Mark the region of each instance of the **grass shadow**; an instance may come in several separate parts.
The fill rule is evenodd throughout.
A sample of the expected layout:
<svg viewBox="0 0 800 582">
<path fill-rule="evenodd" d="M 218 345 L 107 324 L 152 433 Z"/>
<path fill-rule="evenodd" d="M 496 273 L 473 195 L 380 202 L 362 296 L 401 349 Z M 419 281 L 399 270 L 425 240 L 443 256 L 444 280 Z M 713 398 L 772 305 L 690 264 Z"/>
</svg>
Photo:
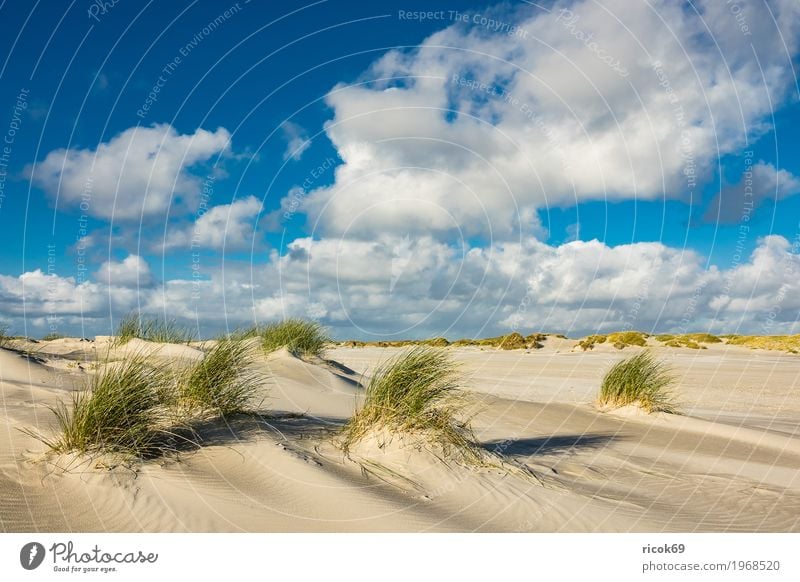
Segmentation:
<svg viewBox="0 0 800 582">
<path fill-rule="evenodd" d="M 323 438 L 338 432 L 346 422 L 347 418 L 319 417 L 294 413 L 240 413 L 222 418 L 218 417 L 195 421 L 189 425 L 172 430 L 163 435 L 162 450 L 169 450 L 179 453 L 193 452 L 205 447 L 218 446 L 230 446 L 265 438 L 281 440 L 292 440 L 308 438 Z"/>
<path fill-rule="evenodd" d="M 480 443 L 481 447 L 490 452 L 501 455 L 514 457 L 518 456 L 527 457 L 536 455 L 563 454 L 578 449 L 587 449 L 598 448 L 620 438 L 617 434 L 576 434 L 574 435 L 565 435 L 488 441 Z"/>
</svg>

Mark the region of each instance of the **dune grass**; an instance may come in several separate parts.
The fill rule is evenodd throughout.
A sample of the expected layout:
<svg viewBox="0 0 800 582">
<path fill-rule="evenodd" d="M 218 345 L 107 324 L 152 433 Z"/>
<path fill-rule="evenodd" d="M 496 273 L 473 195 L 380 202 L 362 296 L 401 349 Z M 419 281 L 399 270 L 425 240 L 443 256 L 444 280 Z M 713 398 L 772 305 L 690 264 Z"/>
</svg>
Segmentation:
<svg viewBox="0 0 800 582">
<path fill-rule="evenodd" d="M 753 336 L 734 335 L 720 336 L 725 338 L 728 345 L 735 345 L 747 347 L 754 349 L 760 349 L 782 351 L 790 353 L 800 353 L 800 334 L 796 335 Z"/>
<path fill-rule="evenodd" d="M 616 349 L 623 349 L 628 346 L 634 346 L 643 347 L 647 345 L 648 334 L 636 331 L 625 331 L 623 332 L 616 332 L 605 335 L 601 334 L 588 336 L 577 343 L 576 345 L 585 351 L 593 349 L 596 344 L 611 343 Z"/>
<path fill-rule="evenodd" d="M 464 460 L 477 461 L 481 458 L 468 422 L 462 419 L 465 403 L 461 392 L 458 388 L 461 378 L 456 366 L 445 351 L 425 346 L 416 346 L 396 356 L 377 368 L 366 387 L 364 403 L 343 429 L 343 447 L 345 451 L 373 431 L 387 430 L 393 433 L 412 433 L 421 434 L 443 446 L 445 452 L 457 451 Z"/>
<path fill-rule="evenodd" d="M 253 400 L 262 377 L 252 370 L 253 345 L 232 340 L 221 340 L 198 361 L 187 366 L 183 363 L 153 361 L 146 353 L 129 355 L 119 361 L 107 363 L 95 374 L 88 379 L 85 386 L 73 394 L 71 402 L 60 404 L 51 408 L 56 418 L 56 436 L 51 438 L 27 431 L 55 452 L 102 453 L 118 453 L 140 458 L 149 458 L 175 451 L 180 441 L 194 442 L 194 422 L 216 416 L 224 418 L 233 414 L 252 411 Z"/>
<path fill-rule="evenodd" d="M 269 324 L 258 329 L 258 334 L 261 338 L 264 350 L 268 353 L 283 348 L 298 356 L 312 356 L 323 357 L 327 347 L 332 341 L 323 326 L 317 322 L 295 318 L 291 318 L 275 323 Z"/>
<path fill-rule="evenodd" d="M 11 339 L 7 334 L 9 326 L 5 324 L 0 324 L 0 348 L 5 347 Z"/>
<path fill-rule="evenodd" d="M 232 339 L 220 339 L 199 362 L 189 367 L 179 382 L 177 390 L 177 401 L 191 413 L 210 414 L 217 414 L 223 417 L 238 413 L 248 412 L 259 383 L 259 377 L 251 368 L 253 361 L 253 350 L 251 345 Z"/>
<path fill-rule="evenodd" d="M 129 454 L 141 457 L 150 456 L 159 449 L 159 441 L 164 432 L 160 427 L 164 416 L 158 393 L 169 383 L 169 376 L 159 369 L 149 364 L 145 356 L 135 355 L 118 362 L 108 364 L 100 371 L 89 378 L 85 386 L 73 394 L 71 406 L 63 403 L 52 408 L 55 414 L 60 435 L 52 439 L 39 438 L 56 452 L 111 452 Z"/>
<path fill-rule="evenodd" d="M 179 324 L 174 320 L 167 320 L 159 318 L 143 319 L 140 315 L 133 313 L 123 317 L 118 326 L 116 343 L 117 347 L 123 345 L 135 338 L 160 343 L 187 344 L 197 338 L 196 334 L 189 328 Z"/>
<path fill-rule="evenodd" d="M 647 412 L 662 412 L 675 413 L 677 409 L 671 391 L 675 379 L 668 367 L 655 359 L 649 351 L 644 351 L 634 356 L 617 363 L 607 372 L 602 382 L 597 404 L 605 408 L 617 408 L 633 404 L 638 405 Z"/>
<path fill-rule="evenodd" d="M 41 338 L 41 341 L 51 341 L 64 338 L 67 337 L 63 335 L 58 333 L 48 333 Z"/>
<path fill-rule="evenodd" d="M 702 344 L 715 343 L 721 343 L 721 339 L 714 335 L 706 333 L 689 333 L 687 334 L 662 334 L 655 336 L 656 340 L 663 343 L 666 347 L 681 347 L 693 349 L 708 349 Z"/>
</svg>

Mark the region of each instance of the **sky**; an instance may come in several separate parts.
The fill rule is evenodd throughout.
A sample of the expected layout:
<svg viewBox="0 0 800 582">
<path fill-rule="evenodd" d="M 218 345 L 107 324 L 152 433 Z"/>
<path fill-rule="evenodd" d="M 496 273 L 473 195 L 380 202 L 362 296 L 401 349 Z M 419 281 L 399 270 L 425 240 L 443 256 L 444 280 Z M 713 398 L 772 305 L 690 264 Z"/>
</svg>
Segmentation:
<svg viewBox="0 0 800 582">
<path fill-rule="evenodd" d="M 776 334 L 800 332 L 800 156 L 798 67 L 800 7 L 796 0 L 608 0 L 480 2 L 362 2 L 338 0 L 307 2 L 125 0 L 0 2 L 0 134 L 0 322 L 12 335 L 108 335 L 128 312 L 179 321 L 206 338 L 226 330 L 293 317 L 317 318 L 339 339 L 456 338 L 545 331 L 576 336 L 619 330 Z"/>
</svg>

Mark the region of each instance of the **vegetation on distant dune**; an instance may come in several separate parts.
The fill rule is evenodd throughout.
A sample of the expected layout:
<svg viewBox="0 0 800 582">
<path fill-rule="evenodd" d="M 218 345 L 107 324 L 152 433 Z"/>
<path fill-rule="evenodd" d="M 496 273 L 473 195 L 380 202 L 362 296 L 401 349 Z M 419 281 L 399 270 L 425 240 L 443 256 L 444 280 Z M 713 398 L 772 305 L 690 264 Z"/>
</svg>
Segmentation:
<svg viewBox="0 0 800 582">
<path fill-rule="evenodd" d="M 468 346 L 491 347 L 505 350 L 528 349 L 539 349 L 543 347 L 542 341 L 547 338 L 547 334 L 537 333 L 531 334 L 524 336 L 518 332 L 513 332 L 506 335 L 480 339 L 464 339 L 458 340 L 451 345 L 457 346 Z"/>
<path fill-rule="evenodd" d="M 758 349 L 785 351 L 789 353 L 796 353 L 800 352 L 800 334 L 795 335 L 755 336 L 742 336 L 738 335 L 720 336 L 726 338 L 727 345 L 735 345 Z"/>
<path fill-rule="evenodd" d="M 591 335 L 579 341 L 577 345 L 583 349 L 584 351 L 593 349 L 596 344 L 600 344 L 605 343 L 607 339 L 607 335 Z"/>
<path fill-rule="evenodd" d="M 637 405 L 648 412 L 677 412 L 671 391 L 675 379 L 668 367 L 654 359 L 650 351 L 644 351 L 634 356 L 617 363 L 607 373 L 603 379 L 598 398 L 598 404 L 605 408 L 617 408 L 633 404 Z"/>
<path fill-rule="evenodd" d="M 582 348 L 584 351 L 593 349 L 596 344 L 611 343 L 616 349 L 623 349 L 628 346 L 634 346 L 643 347 L 647 345 L 648 334 L 636 331 L 626 331 L 624 332 L 616 332 L 605 335 L 591 335 L 578 342 L 577 346 Z"/>
<path fill-rule="evenodd" d="M 159 318 L 143 319 L 138 314 L 132 313 L 123 317 L 118 326 L 115 345 L 120 346 L 135 338 L 160 343 L 186 344 L 196 339 L 196 334 L 188 328 L 179 324 L 173 320 L 164 320 Z"/>
<path fill-rule="evenodd" d="M 456 366 L 445 351 L 423 346 L 418 346 L 398 355 L 376 369 L 365 390 L 365 399 L 363 405 L 345 426 L 343 445 L 345 450 L 373 431 L 387 430 L 394 433 L 412 433 L 419 434 L 443 446 L 445 451 L 459 453 L 463 459 L 477 461 L 480 457 L 468 422 L 463 420 L 464 402 L 462 394 L 458 387 L 461 379 Z"/>
<path fill-rule="evenodd" d="M 662 334 L 655 336 L 656 340 L 663 343 L 666 347 L 681 347 L 693 349 L 707 349 L 703 344 L 712 343 L 719 343 L 722 341 L 719 337 L 706 333 L 690 333 L 688 334 Z"/>
<path fill-rule="evenodd" d="M 269 324 L 259 329 L 258 334 L 262 341 L 262 345 L 267 353 L 283 348 L 296 355 L 303 356 L 312 356 L 323 357 L 326 349 L 332 342 L 325 329 L 320 323 L 296 318 L 291 318 L 275 323 Z"/>
</svg>

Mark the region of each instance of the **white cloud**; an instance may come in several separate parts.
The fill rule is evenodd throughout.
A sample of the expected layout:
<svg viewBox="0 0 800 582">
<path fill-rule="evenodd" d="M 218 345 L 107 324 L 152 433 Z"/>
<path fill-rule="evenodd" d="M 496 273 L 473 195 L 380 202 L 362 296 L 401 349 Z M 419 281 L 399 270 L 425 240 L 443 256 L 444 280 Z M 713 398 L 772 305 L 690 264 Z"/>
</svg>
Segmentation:
<svg viewBox="0 0 800 582">
<path fill-rule="evenodd" d="M 69 209 L 98 218 L 131 221 L 158 216 L 163 217 L 171 207 L 195 207 L 201 188 L 200 180 L 189 172 L 191 168 L 229 150 L 230 135 L 226 129 L 220 128 L 213 132 L 199 129 L 193 134 L 180 135 L 170 125 L 162 124 L 147 128 L 133 126 L 94 149 L 60 149 L 52 151 L 41 161 L 27 168 L 32 181 L 46 192 L 59 209 Z"/>
<path fill-rule="evenodd" d="M 253 195 L 229 204 L 215 206 L 200 215 L 193 225 L 169 228 L 163 248 L 167 249 L 182 248 L 209 248 L 219 250 L 227 249 L 232 250 L 248 249 L 252 247 L 255 224 L 255 220 L 262 208 L 261 202 Z"/>
<path fill-rule="evenodd" d="M 95 275 L 95 279 L 110 287 L 137 288 L 145 288 L 153 285 L 154 279 L 150 270 L 149 266 L 142 257 L 135 255 L 130 255 L 121 261 L 109 261 L 103 262 Z"/>
<path fill-rule="evenodd" d="M 265 265 L 226 262 L 224 268 L 202 266 L 200 279 L 171 279 L 159 285 L 135 287 L 136 274 L 151 271 L 139 256 L 101 268 L 95 280 L 78 284 L 74 279 L 33 271 L 18 277 L 0 276 L 0 315 L 20 319 L 24 313 L 30 320 L 55 315 L 72 322 L 81 319 L 90 332 L 109 332 L 107 317 L 110 310 L 117 317 L 139 307 L 144 312 L 194 322 L 196 317 L 207 334 L 253 322 L 273 320 L 288 315 L 320 318 L 341 337 L 406 337 L 440 335 L 454 337 L 503 333 L 513 329 L 559 331 L 574 335 L 610 330 L 751 332 L 756 333 L 797 333 L 800 302 L 800 238 L 791 242 L 777 235 L 761 239 L 751 256 L 730 269 L 705 268 L 705 259 L 694 252 L 668 247 L 660 243 L 639 243 L 612 247 L 596 241 L 576 241 L 553 247 L 531 238 L 520 242 L 502 242 L 483 248 L 456 248 L 429 238 L 403 239 L 385 237 L 378 241 L 297 239 L 282 256 L 274 250 Z M 399 248 L 404 250 L 402 270 L 394 265 Z"/>
<path fill-rule="evenodd" d="M 283 156 L 284 161 L 291 159 L 295 161 L 299 161 L 304 153 L 310 146 L 311 142 L 308 138 L 307 132 L 299 125 L 286 120 L 281 126 L 285 138 L 287 142 L 287 146 Z"/>
<path fill-rule="evenodd" d="M 689 7 L 669 1 L 632 3 L 625 0 L 609 0 L 601 4 L 588 0 L 568 4 L 572 17 L 565 20 L 557 4 L 549 13 L 532 7 L 504 15 L 529 33 L 525 38 L 454 25 L 429 37 L 414 51 L 390 51 L 365 74 L 363 79 L 403 78 L 396 82 L 383 81 L 335 88 L 326 98 L 335 115 L 325 130 L 345 163 L 337 168 L 335 184 L 311 192 L 302 206 L 322 235 L 370 238 L 388 232 L 404 235 L 427 232 L 448 240 L 456 233 L 512 239 L 539 229 L 535 209 L 574 204 L 583 200 L 683 198 L 712 176 L 719 156 L 734 153 L 768 130 L 773 107 L 784 103 L 793 85 L 791 57 L 798 52 L 800 5 L 791 1 L 771 2 L 776 25 L 760 0 L 738 2 L 754 33 L 745 37 L 727 4 L 706 0 Z M 609 54 L 620 60 L 627 74 L 623 75 L 597 57 Z"/>
</svg>

